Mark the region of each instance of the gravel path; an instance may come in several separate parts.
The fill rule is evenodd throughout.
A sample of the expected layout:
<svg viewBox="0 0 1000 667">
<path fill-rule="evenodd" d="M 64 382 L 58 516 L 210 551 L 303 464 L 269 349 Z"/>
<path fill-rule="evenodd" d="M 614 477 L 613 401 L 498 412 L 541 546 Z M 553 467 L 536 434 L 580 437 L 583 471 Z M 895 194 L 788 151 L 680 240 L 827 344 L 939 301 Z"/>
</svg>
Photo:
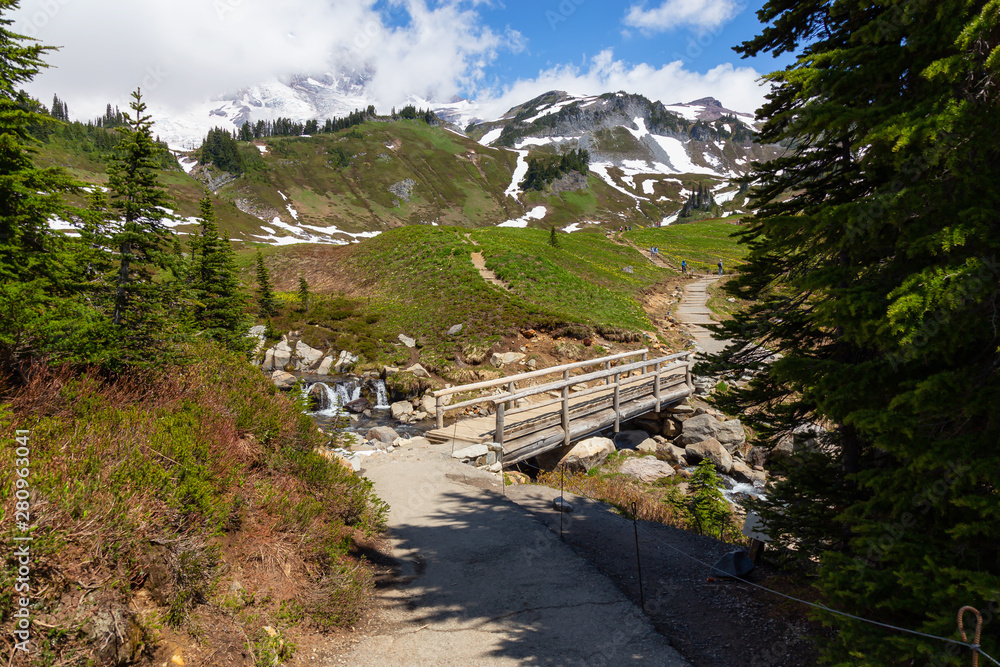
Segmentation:
<svg viewBox="0 0 1000 667">
<path fill-rule="evenodd" d="M 376 492 L 391 505 L 389 533 L 394 555 L 406 564 L 400 584 L 380 591 L 381 617 L 373 630 L 360 630 L 359 636 L 335 655 L 327 654 L 312 664 L 389 665 L 651 665 L 679 666 L 688 665 L 639 609 L 607 577 L 556 537 L 528 511 L 502 496 L 497 477 L 452 460 L 449 445 L 410 448 L 368 459 L 362 473 L 374 482 Z"/>
<path fill-rule="evenodd" d="M 709 286 L 718 281 L 720 277 L 708 277 L 699 279 L 684 286 L 684 297 L 673 313 L 677 320 L 687 325 L 698 346 L 707 352 L 712 354 L 720 352 L 727 346 L 728 342 L 715 339 L 705 326 L 717 323 L 707 305 Z"/>
</svg>

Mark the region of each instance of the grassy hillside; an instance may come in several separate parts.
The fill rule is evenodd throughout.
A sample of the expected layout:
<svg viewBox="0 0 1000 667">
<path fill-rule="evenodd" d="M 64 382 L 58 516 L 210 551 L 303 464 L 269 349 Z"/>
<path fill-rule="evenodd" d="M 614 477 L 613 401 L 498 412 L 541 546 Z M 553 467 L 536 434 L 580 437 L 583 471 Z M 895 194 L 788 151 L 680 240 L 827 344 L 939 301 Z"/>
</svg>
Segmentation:
<svg viewBox="0 0 1000 667">
<path fill-rule="evenodd" d="M 598 331 L 612 337 L 638 341 L 640 331 L 654 331 L 640 304 L 642 291 L 671 274 L 654 266 L 632 248 L 616 244 L 600 233 L 558 234 L 559 248 L 549 246 L 549 232 L 535 229 L 490 228 L 475 230 L 440 227 L 411 226 L 396 229 L 356 246 L 342 248 L 295 246 L 267 249 L 263 252 L 279 290 L 286 290 L 284 313 L 273 321 L 276 331 L 302 327 L 316 344 L 364 352 L 368 361 L 406 363 L 410 352 L 394 344 L 399 333 L 415 337 L 421 345 L 421 362 L 444 374 L 458 363 L 481 363 L 484 351 L 503 337 L 526 327 L 584 338 Z M 305 314 L 296 311 L 294 294 L 299 274 L 304 275 L 316 291 L 328 294 Z M 509 291 L 487 282 L 473 265 L 472 253 L 482 253 L 486 266 L 508 285 Z M 252 283 L 252 254 L 241 257 L 245 279 Z M 445 332 L 456 323 L 465 325 L 460 335 L 447 336 Z M 631 265 L 633 273 L 621 270 Z"/>
<path fill-rule="evenodd" d="M 624 235 L 639 247 L 645 249 L 654 246 L 658 247 L 660 255 L 679 268 L 681 261 L 686 260 L 691 270 L 702 272 L 717 272 L 717 262 L 721 259 L 726 267 L 737 269 L 742 264 L 747 253 L 747 247 L 738 244 L 732 234 L 738 230 L 738 218 L 734 217 L 721 220 L 703 220 L 682 224 L 676 224 L 661 228 L 634 230 Z"/>
<path fill-rule="evenodd" d="M 527 192 L 516 198 L 507 195 L 518 161 L 517 152 L 487 147 L 451 131 L 415 120 L 378 120 L 335 133 L 304 137 L 271 137 L 256 141 L 257 148 L 243 146 L 244 150 L 261 151 L 255 168 L 240 177 L 199 165 L 190 175 L 166 159 L 160 178 L 173 200 L 172 208 L 184 219 L 198 215 L 198 202 L 211 184 L 221 230 L 242 241 L 276 243 L 335 240 L 342 243 L 352 240 L 351 234 L 380 232 L 407 225 L 445 225 L 472 228 L 491 227 L 543 205 L 547 211 L 543 220 L 531 220 L 529 226 L 546 229 L 586 221 L 612 228 L 622 225 L 651 226 L 682 207 L 682 188 L 703 181 L 715 183 L 710 177 L 668 178 L 658 175 L 626 177 L 620 168 L 607 169 L 614 186 L 593 172 L 584 180 L 585 187 L 574 190 L 565 185 L 542 192 Z M 51 134 L 40 147 L 39 164 L 63 166 L 84 183 L 103 185 L 107 181 L 105 160 L 90 138 L 67 132 Z M 623 157 L 647 155 L 630 134 L 621 130 L 613 135 L 623 146 Z M 541 153 L 555 151 L 551 145 L 531 148 Z M 408 195 L 398 186 L 413 181 Z M 187 226 L 179 226 L 180 233 L 194 231 Z"/>
<path fill-rule="evenodd" d="M 275 656 L 289 657 L 300 635 L 354 624 L 372 587 L 372 569 L 359 559 L 369 536 L 382 528 L 385 508 L 365 481 L 314 451 L 330 442 L 301 410 L 246 361 L 206 346 L 191 351 L 198 362 L 186 367 L 108 380 L 62 368 L 33 367 L 27 385 L 6 377 L 0 385 L 0 436 L 6 444 L 27 433 L 28 457 L 11 445 L 0 449 L 0 461 L 7 470 L 29 466 L 31 551 L 32 664 L 165 664 L 178 654 L 190 664 L 208 664 L 207 655 L 222 650 L 220 664 L 232 664 L 227 655 L 254 655 L 256 664 L 272 664 Z M 0 627 L 11 637 L 17 560 L 5 557 L 0 568 Z M 16 534 L 14 484 L 0 488 L 0 522 L 6 540 Z"/>
</svg>

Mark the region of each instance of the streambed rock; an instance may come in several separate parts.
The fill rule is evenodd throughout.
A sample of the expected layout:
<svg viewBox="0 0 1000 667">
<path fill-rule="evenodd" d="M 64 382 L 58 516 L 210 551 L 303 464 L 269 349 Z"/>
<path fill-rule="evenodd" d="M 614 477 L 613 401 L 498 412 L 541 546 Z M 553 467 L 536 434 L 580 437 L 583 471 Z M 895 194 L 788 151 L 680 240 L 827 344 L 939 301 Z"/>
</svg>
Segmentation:
<svg viewBox="0 0 1000 667">
<path fill-rule="evenodd" d="M 538 466 L 547 470 L 556 470 L 561 464 L 570 472 L 586 472 L 604 463 L 608 456 L 616 451 L 615 443 L 608 438 L 594 437 L 544 453 L 537 457 Z"/>
<path fill-rule="evenodd" d="M 728 474 L 732 471 L 733 465 L 733 458 L 724 446 L 717 440 L 713 438 L 709 438 L 700 442 L 688 445 L 685 449 L 685 457 L 690 464 L 695 465 L 706 459 L 711 460 L 718 471 L 724 474 Z"/>
<path fill-rule="evenodd" d="M 640 458 L 631 458 L 623 463 L 619 469 L 619 472 L 636 478 L 644 482 L 651 483 L 663 478 L 672 476 L 676 473 L 673 468 L 669 463 L 659 460 L 654 456 L 645 456 Z"/>
</svg>

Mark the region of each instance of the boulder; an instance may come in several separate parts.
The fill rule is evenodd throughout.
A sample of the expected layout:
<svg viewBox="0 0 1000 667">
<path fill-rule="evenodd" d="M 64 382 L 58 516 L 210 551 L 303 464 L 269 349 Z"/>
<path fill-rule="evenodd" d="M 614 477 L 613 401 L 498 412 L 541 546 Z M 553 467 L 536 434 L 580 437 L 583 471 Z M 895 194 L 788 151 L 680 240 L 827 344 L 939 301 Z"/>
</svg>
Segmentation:
<svg viewBox="0 0 1000 667">
<path fill-rule="evenodd" d="M 389 445 L 400 437 L 392 428 L 381 426 L 369 430 L 365 436 L 367 440 L 372 440 Z"/>
<path fill-rule="evenodd" d="M 633 430 L 622 431 L 615 435 L 614 440 L 615 444 L 618 449 L 625 449 L 634 450 L 641 444 L 651 437 L 645 431 Z"/>
<path fill-rule="evenodd" d="M 768 458 L 768 453 L 766 449 L 758 446 L 753 446 L 746 455 L 746 461 L 749 466 L 753 467 L 760 466 L 762 467 L 766 465 Z"/>
<path fill-rule="evenodd" d="M 295 350 L 295 354 L 298 359 L 297 368 L 300 370 L 308 370 L 314 367 L 320 360 L 323 356 L 323 352 L 319 350 L 310 347 L 302 341 L 298 341 Z"/>
<path fill-rule="evenodd" d="M 491 358 L 490 362 L 495 368 L 500 368 L 506 365 L 513 364 L 525 359 L 526 355 L 524 353 L 516 352 L 509 352 L 505 353 L 494 353 Z"/>
<path fill-rule="evenodd" d="M 669 418 L 663 421 L 661 432 L 660 430 L 661 435 L 669 439 L 673 439 L 679 436 L 682 431 L 681 425 L 675 419 Z"/>
<path fill-rule="evenodd" d="M 541 454 L 537 458 L 538 466 L 547 470 L 557 470 L 561 464 L 570 472 L 586 472 L 602 464 L 610 454 L 616 451 L 615 443 L 608 438 L 594 437 Z"/>
<path fill-rule="evenodd" d="M 676 473 L 671 465 L 663 461 L 658 460 L 655 456 L 646 456 L 639 458 L 631 458 L 623 463 L 619 470 L 622 473 L 636 478 L 644 482 L 651 483 L 663 478 L 672 476 Z"/>
<path fill-rule="evenodd" d="M 390 366 L 383 366 L 383 375 L 386 377 L 394 375 L 398 373 L 400 369 L 398 367 Z"/>
<path fill-rule="evenodd" d="M 416 340 L 410 337 L 403 334 L 399 334 L 398 339 L 403 344 L 408 348 L 413 349 L 416 345 Z"/>
<path fill-rule="evenodd" d="M 346 350 L 340 352 L 337 362 L 333 365 L 333 372 L 336 374 L 343 374 L 348 372 L 358 361 L 359 357 Z"/>
<path fill-rule="evenodd" d="M 284 370 L 290 362 L 292 357 L 292 349 L 284 340 L 273 347 L 273 364 L 272 368 L 275 370 Z"/>
<path fill-rule="evenodd" d="M 331 356 L 325 356 L 320 363 L 316 371 L 315 370 L 316 374 L 321 375 L 328 375 L 334 363 L 334 358 Z"/>
<path fill-rule="evenodd" d="M 428 413 L 421 411 L 415 411 L 410 416 L 410 422 L 417 422 L 425 420 L 429 417 Z"/>
<path fill-rule="evenodd" d="M 648 438 L 636 447 L 636 452 L 647 455 L 656 455 L 660 447 L 659 443 L 652 438 Z"/>
<path fill-rule="evenodd" d="M 709 438 L 700 442 L 688 445 L 685 449 L 685 457 L 691 465 L 696 465 L 705 459 L 711 460 L 718 471 L 724 474 L 729 474 L 733 467 L 733 458 L 724 446 L 717 440 L 713 438 Z"/>
<path fill-rule="evenodd" d="M 264 360 L 262 364 L 262 370 L 266 372 L 270 372 L 274 370 L 274 349 L 268 349 L 265 353 Z"/>
<path fill-rule="evenodd" d="M 465 325 L 461 324 L 457 324 L 448 329 L 447 335 L 451 336 L 456 335 L 462 331 Z"/>
<path fill-rule="evenodd" d="M 343 406 L 348 412 L 355 414 L 361 414 L 371 409 L 371 404 L 367 399 L 361 398 L 354 401 L 350 402 Z"/>
<path fill-rule="evenodd" d="M 266 340 L 266 327 L 263 325 L 257 325 L 250 328 L 247 334 L 247 336 L 256 340 L 255 346 L 251 355 L 255 358 L 263 351 Z"/>
<path fill-rule="evenodd" d="M 720 421 L 710 414 L 705 413 L 690 418 L 684 421 L 681 434 L 678 440 L 678 444 L 686 446 L 712 438 L 724 445 L 730 453 L 745 444 L 746 438 L 742 423 L 738 420 Z"/>
<path fill-rule="evenodd" d="M 687 462 L 684 449 L 674 445 L 661 436 L 654 436 L 654 440 L 657 444 L 657 457 L 674 465 L 687 466 Z"/>
<path fill-rule="evenodd" d="M 467 460 L 474 459 L 485 456 L 490 451 L 488 446 L 485 444 L 475 444 L 453 452 L 452 457 L 456 459 Z"/>
<path fill-rule="evenodd" d="M 734 461 L 732 469 L 730 473 L 735 481 L 754 485 L 766 483 L 766 477 L 765 473 L 753 470 L 752 468 L 742 461 Z"/>
<path fill-rule="evenodd" d="M 436 398 L 432 395 L 428 393 L 421 398 L 421 406 L 422 411 L 430 415 L 436 415 Z M 443 397 L 442 404 L 445 406 L 450 405 L 452 396 L 448 395 Z"/>
<path fill-rule="evenodd" d="M 414 411 L 412 404 L 408 401 L 401 401 L 392 404 L 390 407 L 390 411 L 393 418 L 399 420 L 404 417 L 408 417 L 412 415 Z"/>
<path fill-rule="evenodd" d="M 431 378 L 430 374 L 422 365 L 418 363 L 406 369 L 405 372 L 412 373 L 415 377 L 420 378 Z"/>
<path fill-rule="evenodd" d="M 281 370 L 275 370 L 271 377 L 272 382 L 281 390 L 290 390 L 294 385 L 296 381 L 296 377 L 292 374 Z"/>
</svg>

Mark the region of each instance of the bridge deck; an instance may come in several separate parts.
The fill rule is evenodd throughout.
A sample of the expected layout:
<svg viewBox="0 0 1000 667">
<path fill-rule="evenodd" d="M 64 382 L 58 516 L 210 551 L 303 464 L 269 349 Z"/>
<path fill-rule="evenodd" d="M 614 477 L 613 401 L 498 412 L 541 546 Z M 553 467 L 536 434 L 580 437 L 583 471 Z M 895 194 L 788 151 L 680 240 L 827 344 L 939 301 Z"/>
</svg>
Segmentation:
<svg viewBox="0 0 1000 667">
<path fill-rule="evenodd" d="M 623 379 L 619 397 L 619 408 L 617 416 L 614 407 L 614 386 L 583 396 L 569 396 L 569 440 L 575 441 L 600 432 L 620 422 L 656 410 L 653 384 L 656 378 L 649 377 L 629 384 L 627 379 Z M 563 445 L 567 436 L 562 426 L 562 406 L 554 404 L 508 415 L 503 425 L 504 463 L 510 465 Z M 426 435 L 431 441 L 439 443 L 454 440 L 459 446 L 496 441 L 496 416 L 491 415 L 456 421 L 453 425 L 429 431 Z M 665 407 L 684 399 L 692 393 L 686 382 L 686 372 L 682 369 L 676 372 L 663 374 L 660 379 L 660 406 Z"/>
</svg>

